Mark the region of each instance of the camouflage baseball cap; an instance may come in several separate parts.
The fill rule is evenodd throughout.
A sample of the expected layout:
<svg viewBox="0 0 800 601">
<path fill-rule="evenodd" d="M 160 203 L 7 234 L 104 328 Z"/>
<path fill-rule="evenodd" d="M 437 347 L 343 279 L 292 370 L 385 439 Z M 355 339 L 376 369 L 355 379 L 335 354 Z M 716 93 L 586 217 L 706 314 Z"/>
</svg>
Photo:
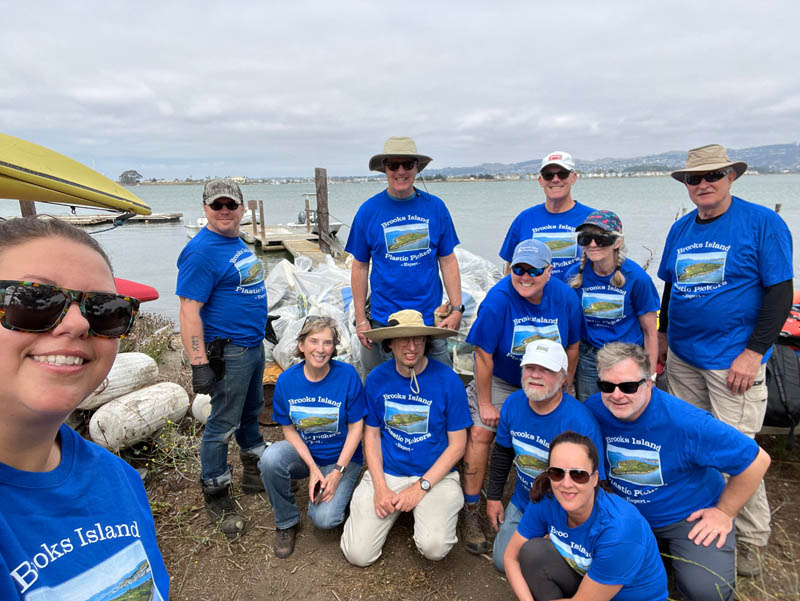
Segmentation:
<svg viewBox="0 0 800 601">
<path fill-rule="evenodd" d="M 231 199 L 243 205 L 243 196 L 239 186 L 235 182 L 225 179 L 216 179 L 206 182 L 203 193 L 203 203 L 209 205 L 219 198 L 226 198 Z"/>
<path fill-rule="evenodd" d="M 622 233 L 622 224 L 620 219 L 614 211 L 606 210 L 596 210 L 589 214 L 581 225 L 576 228 L 576 231 L 580 231 L 584 226 L 589 225 L 595 226 L 608 232 Z"/>
</svg>

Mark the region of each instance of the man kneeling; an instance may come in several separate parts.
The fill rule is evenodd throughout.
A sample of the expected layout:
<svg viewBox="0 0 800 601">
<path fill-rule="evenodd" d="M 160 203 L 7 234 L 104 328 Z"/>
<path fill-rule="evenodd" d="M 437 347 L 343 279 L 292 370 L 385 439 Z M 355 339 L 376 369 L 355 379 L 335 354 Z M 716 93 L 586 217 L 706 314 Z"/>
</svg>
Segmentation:
<svg viewBox="0 0 800 601">
<path fill-rule="evenodd" d="M 430 560 L 443 559 L 457 541 L 456 532 L 457 520 L 463 501 L 458 473 L 454 467 L 464 453 L 467 428 L 472 424 L 465 389 L 460 379 L 451 368 L 424 355 L 431 338 L 453 336 L 455 331 L 425 326 L 422 315 L 418 311 L 404 310 L 390 315 L 387 327 L 364 332 L 371 340 L 381 342 L 394 356 L 372 371 L 366 379 L 367 416 L 365 422 L 364 449 L 368 470 L 354 492 L 340 545 L 347 561 L 363 568 L 379 559 L 388 533 L 401 512 L 414 511 L 414 542 L 421 553 Z"/>
</svg>

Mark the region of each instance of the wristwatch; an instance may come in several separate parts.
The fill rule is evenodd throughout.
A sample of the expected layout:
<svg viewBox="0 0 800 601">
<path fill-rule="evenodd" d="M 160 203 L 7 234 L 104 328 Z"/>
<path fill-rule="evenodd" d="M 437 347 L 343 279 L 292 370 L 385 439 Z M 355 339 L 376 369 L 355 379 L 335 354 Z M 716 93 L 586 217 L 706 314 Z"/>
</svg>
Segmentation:
<svg viewBox="0 0 800 601">
<path fill-rule="evenodd" d="M 421 478 L 420 477 L 419 482 L 421 488 L 424 492 L 428 492 L 430 490 L 431 486 L 430 482 L 426 479 L 425 478 Z"/>
<path fill-rule="evenodd" d="M 345 472 L 346 468 L 345 466 L 339 465 L 338 463 L 336 464 L 335 464 L 333 469 L 339 471 L 341 475 L 342 474 Z"/>
<path fill-rule="evenodd" d="M 462 304 L 458 307 L 453 306 L 452 311 L 457 311 L 463 314 L 465 311 L 465 306 L 466 305 Z"/>
</svg>

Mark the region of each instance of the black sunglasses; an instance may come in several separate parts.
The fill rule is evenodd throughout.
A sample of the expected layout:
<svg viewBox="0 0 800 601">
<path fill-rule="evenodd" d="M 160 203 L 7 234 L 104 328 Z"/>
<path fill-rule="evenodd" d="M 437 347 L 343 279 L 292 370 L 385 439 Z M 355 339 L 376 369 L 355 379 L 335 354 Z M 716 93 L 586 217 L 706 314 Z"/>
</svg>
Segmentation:
<svg viewBox="0 0 800 601">
<path fill-rule="evenodd" d="M 554 467 L 549 467 L 546 471 L 547 477 L 553 482 L 561 482 L 564 478 L 568 470 L 571 481 L 577 484 L 586 484 L 589 480 L 592 474 L 584 470 L 576 469 L 572 469 L 566 470 L 562 468 Z"/>
<path fill-rule="evenodd" d="M 557 175 L 560 180 L 564 180 L 568 178 L 572 171 L 566 170 L 558 170 L 560 171 L 541 172 L 541 176 L 544 180 L 549 181 L 553 180 L 553 178 Z"/>
<path fill-rule="evenodd" d="M 616 241 L 618 236 L 611 233 L 599 233 L 579 232 L 577 238 L 577 243 L 581 246 L 589 246 L 593 240 L 598 247 L 605 247 L 612 246 Z"/>
<path fill-rule="evenodd" d="M 224 202 L 223 202 L 218 199 L 207 205 L 214 211 L 220 211 L 224 207 L 231 211 L 237 210 L 240 205 L 237 201 L 230 199 Z"/>
<path fill-rule="evenodd" d="M 530 267 L 526 269 L 520 265 L 515 265 L 510 268 L 514 274 L 521 277 L 526 273 L 532 277 L 537 277 L 542 275 L 547 268 L 547 266 L 543 267 Z"/>
<path fill-rule="evenodd" d="M 401 165 L 405 171 L 409 171 L 413 169 L 417 164 L 418 162 L 415 158 L 410 160 L 401 161 L 393 160 L 384 160 L 385 167 L 391 171 L 396 171 Z"/>
<path fill-rule="evenodd" d="M 615 388 L 619 388 L 622 393 L 627 394 L 632 394 L 636 392 L 642 384 L 648 380 L 646 379 L 642 379 L 638 381 L 633 381 L 614 383 L 598 379 L 597 384 L 599 390 L 604 393 L 614 393 Z"/>
<path fill-rule="evenodd" d="M 9 330 L 33 333 L 47 332 L 59 326 L 73 302 L 78 302 L 81 313 L 88 322 L 90 334 L 103 338 L 121 338 L 130 331 L 140 303 L 134 298 L 111 293 L 79 291 L 27 281 L 0 280 L 0 324 Z"/>
<path fill-rule="evenodd" d="M 704 178 L 709 184 L 720 180 L 726 176 L 730 171 L 730 168 L 713 171 L 703 174 L 693 174 L 685 173 L 683 179 L 686 184 L 693 186 L 699 185 Z"/>
</svg>

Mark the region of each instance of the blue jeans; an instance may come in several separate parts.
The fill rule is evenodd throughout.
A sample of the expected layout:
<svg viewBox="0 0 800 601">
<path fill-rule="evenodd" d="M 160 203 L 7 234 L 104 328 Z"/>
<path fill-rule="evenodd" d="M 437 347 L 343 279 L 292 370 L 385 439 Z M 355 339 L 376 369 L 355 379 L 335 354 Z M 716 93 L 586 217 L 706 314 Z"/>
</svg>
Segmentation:
<svg viewBox="0 0 800 601">
<path fill-rule="evenodd" d="M 599 391 L 596 383 L 598 376 L 596 365 L 596 357 L 597 349 L 581 340 L 579 348 L 579 357 L 577 369 L 576 386 L 576 395 L 579 401 L 584 401 L 593 394 Z"/>
<path fill-rule="evenodd" d="M 263 344 L 249 348 L 228 343 L 224 349 L 225 377 L 217 382 L 211 396 L 211 412 L 206 424 L 200 447 L 202 470 L 201 480 L 204 486 L 218 487 L 228 485 L 232 478 L 231 469 L 227 462 L 229 440 L 234 436 L 242 452 L 260 457 L 264 450 L 265 444 L 259 429 L 258 417 L 264 406 L 262 381 L 265 362 Z"/>
<path fill-rule="evenodd" d="M 309 476 L 309 470 L 297 451 L 288 441 L 283 440 L 272 444 L 265 450 L 259 462 L 262 481 L 271 501 L 274 513 L 276 527 L 280 529 L 290 528 L 300 522 L 300 513 L 291 490 L 291 479 L 299 480 Z M 340 479 L 333 497 L 329 502 L 309 503 L 308 513 L 315 527 L 325 530 L 334 528 L 345 520 L 345 512 L 361 472 L 361 465 L 351 461 Z M 334 469 L 335 463 L 319 467 L 324 477 Z"/>
<path fill-rule="evenodd" d="M 388 360 L 393 358 L 392 352 L 383 352 L 381 341 L 373 341 L 370 351 L 361 346 L 361 364 L 364 370 L 367 375 L 374 368 Z M 436 338 L 430 340 L 428 356 L 441 362 L 452 368 L 452 358 L 448 350 L 447 338 Z M 372 329 L 382 328 L 387 326 L 375 320 L 370 320 Z"/>
<path fill-rule="evenodd" d="M 523 514 L 513 503 L 509 502 L 504 511 L 504 520 L 499 529 L 493 543 L 492 559 L 495 566 L 498 570 L 504 573 L 504 554 L 507 547 L 522 518 Z"/>
</svg>

